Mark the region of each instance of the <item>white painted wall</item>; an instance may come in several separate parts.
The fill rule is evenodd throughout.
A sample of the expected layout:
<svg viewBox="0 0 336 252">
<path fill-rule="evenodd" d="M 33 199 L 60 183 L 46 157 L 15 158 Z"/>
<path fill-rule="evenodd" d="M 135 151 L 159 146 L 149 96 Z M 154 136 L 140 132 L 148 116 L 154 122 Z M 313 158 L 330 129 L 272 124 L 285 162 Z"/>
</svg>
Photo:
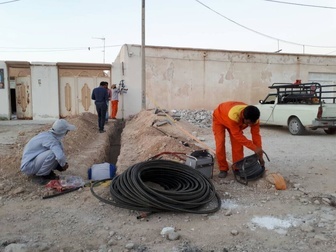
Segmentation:
<svg viewBox="0 0 336 252">
<path fill-rule="evenodd" d="M 8 77 L 7 72 L 7 67 L 4 61 L 0 61 L 0 69 L 3 69 L 4 71 L 4 80 L 2 80 L 4 83 L 4 89 L 0 89 L 0 120 L 9 120 L 10 118 L 10 90 Z"/>
<path fill-rule="evenodd" d="M 140 51 L 138 47 L 134 47 L 130 45 L 126 45 L 122 47 L 120 52 L 115 61 L 112 65 L 112 83 L 118 86 L 121 80 L 123 80 L 128 89 L 127 93 L 119 96 L 119 104 L 118 109 L 117 118 L 126 118 L 131 115 L 137 114 L 141 109 L 141 56 Z"/>
<path fill-rule="evenodd" d="M 47 120 L 54 119 L 58 119 L 60 114 L 59 109 L 59 100 L 58 77 L 58 72 L 57 68 L 56 63 L 31 63 L 31 74 L 32 96 L 33 120 L 41 120 L 45 119 Z"/>
<path fill-rule="evenodd" d="M 293 54 L 285 54 L 254 52 L 230 51 L 200 49 L 160 47 L 146 46 L 146 89 L 147 93 L 146 100 L 147 108 L 159 107 L 165 109 L 214 109 L 219 103 L 230 100 L 238 100 L 251 104 L 255 104 L 269 93 L 268 86 L 275 82 L 281 82 L 294 83 L 296 79 L 301 79 L 303 83 L 309 81 L 309 73 L 336 73 L 336 56 Z M 124 78 L 129 87 L 129 94 L 125 95 L 125 116 L 138 113 L 141 109 L 141 47 L 137 45 L 124 45 L 121 50 L 119 56 L 113 64 L 113 80 Z M 120 67 L 124 61 L 124 74 L 122 77 Z"/>
</svg>

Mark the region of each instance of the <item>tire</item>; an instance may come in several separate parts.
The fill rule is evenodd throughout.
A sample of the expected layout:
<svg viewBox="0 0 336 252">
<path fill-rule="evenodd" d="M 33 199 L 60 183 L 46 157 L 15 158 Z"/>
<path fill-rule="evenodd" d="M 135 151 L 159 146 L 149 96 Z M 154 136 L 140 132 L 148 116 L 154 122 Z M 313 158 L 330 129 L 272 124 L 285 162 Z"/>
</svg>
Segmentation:
<svg viewBox="0 0 336 252">
<path fill-rule="evenodd" d="M 324 132 L 329 135 L 332 135 L 336 134 L 336 128 L 327 128 L 329 129 L 325 129 Z"/>
<path fill-rule="evenodd" d="M 288 126 L 289 132 L 293 135 L 301 135 L 305 132 L 305 128 L 302 124 L 300 120 L 296 117 L 292 117 L 289 119 Z"/>
</svg>

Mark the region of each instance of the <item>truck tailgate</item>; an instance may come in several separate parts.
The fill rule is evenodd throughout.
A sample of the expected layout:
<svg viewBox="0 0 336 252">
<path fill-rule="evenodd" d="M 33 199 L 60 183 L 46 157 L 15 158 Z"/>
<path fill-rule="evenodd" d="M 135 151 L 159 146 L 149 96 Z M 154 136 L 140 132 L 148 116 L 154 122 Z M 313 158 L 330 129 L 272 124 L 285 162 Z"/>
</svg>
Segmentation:
<svg viewBox="0 0 336 252">
<path fill-rule="evenodd" d="M 323 111 L 322 114 L 322 118 L 336 118 L 336 104 L 322 104 Z"/>
</svg>

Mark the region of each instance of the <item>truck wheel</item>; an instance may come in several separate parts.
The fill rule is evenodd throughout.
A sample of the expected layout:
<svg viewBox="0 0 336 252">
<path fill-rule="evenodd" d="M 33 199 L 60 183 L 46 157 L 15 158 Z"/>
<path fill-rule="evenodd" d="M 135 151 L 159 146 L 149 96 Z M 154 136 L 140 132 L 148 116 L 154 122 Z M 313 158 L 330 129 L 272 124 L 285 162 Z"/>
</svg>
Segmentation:
<svg viewBox="0 0 336 252">
<path fill-rule="evenodd" d="M 293 135 L 301 135 L 305 132 L 305 128 L 297 117 L 293 117 L 289 119 L 288 126 L 289 132 Z"/>
<path fill-rule="evenodd" d="M 326 134 L 332 135 L 336 133 L 336 128 L 329 128 L 324 130 Z"/>
</svg>

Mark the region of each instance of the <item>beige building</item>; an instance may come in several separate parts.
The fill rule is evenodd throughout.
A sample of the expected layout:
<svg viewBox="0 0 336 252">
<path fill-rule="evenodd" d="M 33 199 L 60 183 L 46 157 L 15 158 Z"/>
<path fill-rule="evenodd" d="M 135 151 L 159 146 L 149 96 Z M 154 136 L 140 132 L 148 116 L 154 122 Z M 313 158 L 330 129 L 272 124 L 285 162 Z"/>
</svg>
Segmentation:
<svg viewBox="0 0 336 252">
<path fill-rule="evenodd" d="M 299 78 L 302 82 L 316 81 L 322 84 L 336 84 L 336 56 L 294 54 L 288 54 L 253 52 L 231 51 L 199 49 L 161 47 L 147 46 L 145 54 L 146 62 L 146 100 L 147 108 L 158 107 L 166 109 L 204 109 L 213 110 L 220 102 L 231 100 L 237 100 L 252 104 L 256 103 L 265 97 L 269 91 L 267 87 L 276 82 L 293 83 Z M 132 114 L 138 112 L 141 107 L 142 98 L 141 75 L 141 47 L 137 45 L 124 45 L 121 49 L 120 53 L 113 64 L 112 78 L 115 82 L 123 78 L 129 87 L 129 92 L 125 97 L 125 114 Z"/>
<path fill-rule="evenodd" d="M 122 80 L 128 89 L 127 93 L 120 95 L 118 118 L 124 118 L 137 113 L 142 109 L 142 103 L 145 102 L 146 108 L 183 109 L 205 109 L 212 110 L 221 102 L 231 100 L 238 100 L 253 104 L 264 98 L 269 91 L 267 87 L 276 82 L 292 83 L 299 79 L 303 82 L 315 81 L 324 84 L 336 84 L 336 56 L 294 54 L 233 51 L 145 46 L 145 63 L 146 80 L 145 91 L 142 87 L 141 78 L 142 67 L 141 62 L 141 46 L 124 44 L 113 64 L 47 63 L 12 62 L 0 61 L 0 81 L 4 82 L 0 89 L 0 119 L 50 119 L 75 115 L 85 112 L 95 113 L 95 108 L 91 96 L 92 89 L 99 85 L 100 81 L 105 80 L 112 84 L 119 84 Z M 142 96 L 146 92 L 145 98 Z"/>
<path fill-rule="evenodd" d="M 94 101 L 91 100 L 91 93 L 93 88 L 99 86 L 100 81 L 106 81 L 111 82 L 111 64 L 93 64 L 71 63 L 26 62 L 10 61 L 5 62 L 0 62 L 0 67 L 3 71 L 4 87 L 0 91 L 0 119 L 5 120 L 15 119 L 30 120 L 50 120 L 70 116 L 77 115 L 84 112 L 90 112 L 95 113 Z"/>
</svg>

